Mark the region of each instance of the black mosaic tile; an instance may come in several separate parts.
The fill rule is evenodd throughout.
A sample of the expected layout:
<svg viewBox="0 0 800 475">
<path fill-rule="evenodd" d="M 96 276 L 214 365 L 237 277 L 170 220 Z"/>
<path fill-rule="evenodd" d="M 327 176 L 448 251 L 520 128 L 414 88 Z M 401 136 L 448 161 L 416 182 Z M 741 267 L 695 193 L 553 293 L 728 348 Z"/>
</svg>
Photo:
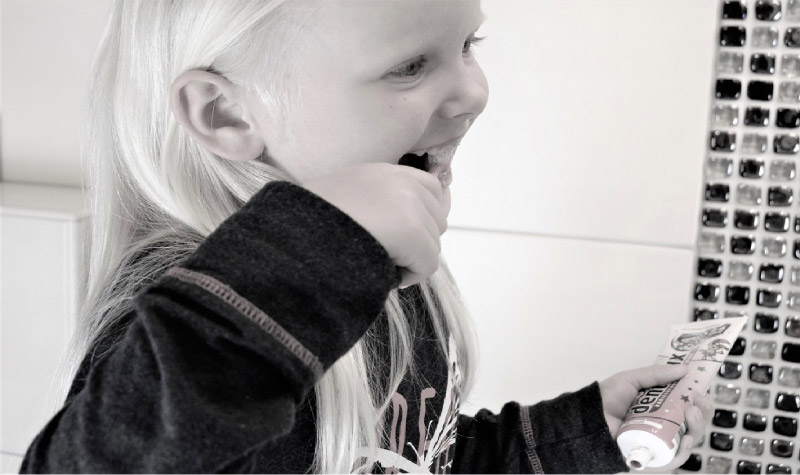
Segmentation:
<svg viewBox="0 0 800 475">
<path fill-rule="evenodd" d="M 716 450 L 725 451 L 730 451 L 733 449 L 734 441 L 734 436 L 729 434 L 714 432 L 712 432 L 710 436 L 710 446 Z"/>
<path fill-rule="evenodd" d="M 800 240 L 794 240 L 793 249 L 793 254 L 795 259 L 800 259 Z"/>
<path fill-rule="evenodd" d="M 748 430 L 756 432 L 762 432 L 766 430 L 767 424 L 767 416 L 758 414 L 750 413 L 745 413 L 743 420 L 743 427 Z"/>
<path fill-rule="evenodd" d="M 737 379 L 741 377 L 742 372 L 743 368 L 741 363 L 725 361 L 721 365 L 718 371 L 719 376 L 725 379 Z"/>
<path fill-rule="evenodd" d="M 693 453 L 689 457 L 686 462 L 682 465 L 680 467 L 681 470 L 696 472 L 700 471 L 702 467 L 702 455 Z"/>
<path fill-rule="evenodd" d="M 761 264 L 759 272 L 759 278 L 762 282 L 777 283 L 782 282 L 784 274 L 784 266 L 777 264 Z"/>
<path fill-rule="evenodd" d="M 744 27 L 732 26 L 724 26 L 720 28 L 720 35 L 719 40 L 721 46 L 740 47 L 745 45 L 746 41 L 746 30 Z M 791 38 L 788 29 L 784 41 L 786 42 L 795 40 Z M 798 35 L 797 40 L 800 44 L 800 35 Z M 790 47 L 794 45 L 785 44 Z"/>
<path fill-rule="evenodd" d="M 750 292 L 749 287 L 743 286 L 726 286 L 726 302 L 733 305 L 745 305 L 749 302 Z"/>
<path fill-rule="evenodd" d="M 731 239 L 731 252 L 734 254 L 753 254 L 755 250 L 755 238 L 748 236 L 733 236 Z"/>
<path fill-rule="evenodd" d="M 769 117 L 770 113 L 769 109 L 758 107 L 748 107 L 745 112 L 744 117 L 744 125 L 749 126 L 760 127 L 764 127 L 769 125 Z"/>
<path fill-rule="evenodd" d="M 783 108 L 778 108 L 776 115 L 776 126 L 783 128 L 795 128 L 800 127 L 800 113 L 797 109 Z"/>
<path fill-rule="evenodd" d="M 785 328 L 785 334 L 791 337 L 800 338 L 800 317 L 796 316 L 792 316 L 786 319 Z"/>
<path fill-rule="evenodd" d="M 709 227 L 722 227 L 726 226 L 727 222 L 727 211 L 725 210 L 709 208 L 703 209 L 702 221 L 703 225 Z"/>
<path fill-rule="evenodd" d="M 757 292 L 756 304 L 759 306 L 771 308 L 775 308 L 779 307 L 781 300 L 781 292 L 770 289 L 759 289 Z"/>
<path fill-rule="evenodd" d="M 767 428 L 767 416 L 760 414 L 754 414 L 751 412 L 749 412 L 744 415 L 744 419 L 742 421 L 742 425 L 745 429 L 750 430 L 754 432 L 764 432 Z"/>
<path fill-rule="evenodd" d="M 777 434 L 789 437 L 795 437 L 798 432 L 798 421 L 796 418 L 781 416 L 775 416 L 773 419 L 773 431 Z"/>
<path fill-rule="evenodd" d="M 773 378 L 773 367 L 769 365 L 751 364 L 749 368 L 749 377 L 751 381 L 762 384 L 768 384 L 772 382 Z"/>
<path fill-rule="evenodd" d="M 771 232 L 786 232 L 789 230 L 790 222 L 790 214 L 779 212 L 766 212 L 764 218 L 764 229 Z"/>
<path fill-rule="evenodd" d="M 720 293 L 720 289 L 718 285 L 702 283 L 698 283 L 695 288 L 695 298 L 697 301 L 708 302 L 716 302 L 718 298 Z"/>
<path fill-rule="evenodd" d="M 774 464 L 771 463 L 767 465 L 766 474 L 791 474 L 791 467 L 781 464 Z"/>
<path fill-rule="evenodd" d="M 710 135 L 710 149 L 714 151 L 725 152 L 731 152 L 735 150 L 736 142 L 736 134 L 722 131 L 712 131 Z"/>
<path fill-rule="evenodd" d="M 739 172 L 741 177 L 746 178 L 761 178 L 764 174 L 765 165 L 763 161 L 755 159 L 742 159 L 740 162 Z"/>
<path fill-rule="evenodd" d="M 788 206 L 792 204 L 793 200 L 793 192 L 792 188 L 776 186 L 777 187 L 770 187 L 768 190 L 768 197 L 767 202 L 769 206 Z"/>
<path fill-rule="evenodd" d="M 800 363 L 800 344 L 790 343 L 784 343 L 782 349 L 781 354 L 781 358 L 785 361 L 796 363 Z"/>
<path fill-rule="evenodd" d="M 778 134 L 774 136 L 773 147 L 774 152 L 778 154 L 796 154 L 800 149 L 800 140 L 797 135 L 789 134 Z"/>
<path fill-rule="evenodd" d="M 732 356 L 739 356 L 743 355 L 746 348 L 746 339 L 742 337 L 737 337 L 737 338 L 731 348 L 729 354 Z"/>
<path fill-rule="evenodd" d="M 755 7 L 755 18 L 762 21 L 777 21 L 782 17 L 781 4 L 779 0 L 756 0 Z"/>
<path fill-rule="evenodd" d="M 773 99 L 774 89 L 774 83 L 767 81 L 749 81 L 747 89 L 747 95 L 749 99 L 760 101 L 770 101 Z"/>
<path fill-rule="evenodd" d="M 784 458 L 788 458 L 792 456 L 794 451 L 794 443 L 790 441 L 778 439 L 773 439 L 770 444 L 770 450 L 771 454 L 775 456 Z"/>
<path fill-rule="evenodd" d="M 759 215 L 756 211 L 742 210 L 735 210 L 734 215 L 734 226 L 739 229 L 749 230 L 753 230 L 757 228 L 759 223 Z"/>
<path fill-rule="evenodd" d="M 722 16 L 723 19 L 737 20 L 742 20 L 746 19 L 747 15 L 747 6 L 742 1 L 738 0 L 727 0 L 723 1 Z"/>
<path fill-rule="evenodd" d="M 743 46 L 746 40 L 746 33 L 742 37 L 742 32 L 730 31 L 720 32 L 720 42 L 727 41 L 731 42 L 730 46 Z M 784 43 L 787 47 L 794 48 L 800 47 L 800 29 L 796 28 L 787 28 L 784 37 Z"/>
<path fill-rule="evenodd" d="M 792 412 L 800 412 L 800 395 L 797 394 L 785 393 L 782 392 L 777 395 L 775 403 L 775 407 L 780 410 Z"/>
<path fill-rule="evenodd" d="M 702 277 L 720 277 L 722 273 L 723 266 L 722 261 L 717 259 L 699 258 L 698 261 L 698 275 Z"/>
<path fill-rule="evenodd" d="M 774 333 L 778 331 L 779 325 L 779 319 L 776 315 L 757 313 L 754 320 L 754 328 L 755 332 L 760 333 Z"/>
<path fill-rule="evenodd" d="M 716 82 L 716 99 L 724 99 L 735 100 L 741 97 L 742 86 L 741 81 L 732 79 L 718 79 Z"/>
<path fill-rule="evenodd" d="M 711 309 L 703 308 L 695 308 L 694 313 L 694 320 L 699 321 L 717 319 L 719 318 L 719 312 L 715 310 Z"/>
<path fill-rule="evenodd" d="M 715 409 L 714 415 L 712 419 L 712 424 L 719 427 L 726 428 L 731 428 L 735 427 L 737 422 L 738 416 L 736 411 L 727 410 L 721 409 Z"/>
<path fill-rule="evenodd" d="M 762 463 L 758 462 L 744 460 L 740 460 L 737 464 L 737 474 L 761 474 Z"/>
<path fill-rule="evenodd" d="M 730 188 L 728 184 L 720 183 L 706 183 L 705 198 L 707 201 L 724 202 L 729 201 L 730 195 Z"/>
<path fill-rule="evenodd" d="M 765 54 L 757 53 L 751 55 L 750 68 L 753 73 L 760 74 L 774 74 L 775 70 L 775 56 L 771 54 Z"/>
</svg>

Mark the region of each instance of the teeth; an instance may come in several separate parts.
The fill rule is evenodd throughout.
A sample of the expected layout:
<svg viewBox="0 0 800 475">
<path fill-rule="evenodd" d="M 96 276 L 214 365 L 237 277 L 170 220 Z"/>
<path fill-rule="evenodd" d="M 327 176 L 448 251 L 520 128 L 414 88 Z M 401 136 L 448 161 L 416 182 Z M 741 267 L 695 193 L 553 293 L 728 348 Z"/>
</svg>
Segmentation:
<svg viewBox="0 0 800 475">
<path fill-rule="evenodd" d="M 449 163 L 452 159 L 458 147 L 458 144 L 454 144 L 448 146 L 437 149 L 432 150 L 428 152 L 429 154 L 430 165 L 433 166 L 437 165 L 441 163 Z"/>
</svg>

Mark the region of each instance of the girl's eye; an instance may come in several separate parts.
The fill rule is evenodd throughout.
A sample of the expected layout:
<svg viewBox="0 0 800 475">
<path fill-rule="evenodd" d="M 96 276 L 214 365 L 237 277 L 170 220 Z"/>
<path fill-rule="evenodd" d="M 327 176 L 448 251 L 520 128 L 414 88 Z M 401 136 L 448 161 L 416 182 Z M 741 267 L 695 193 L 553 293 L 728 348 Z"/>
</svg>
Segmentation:
<svg viewBox="0 0 800 475">
<path fill-rule="evenodd" d="M 471 36 L 465 40 L 462 50 L 462 54 L 467 55 L 470 53 L 472 46 L 477 45 L 486 38 L 484 37 L 479 37 Z"/>
<path fill-rule="evenodd" d="M 414 79 L 423 73 L 427 64 L 427 60 L 423 55 L 409 62 L 388 73 L 387 76 L 394 79 L 407 80 Z"/>
</svg>

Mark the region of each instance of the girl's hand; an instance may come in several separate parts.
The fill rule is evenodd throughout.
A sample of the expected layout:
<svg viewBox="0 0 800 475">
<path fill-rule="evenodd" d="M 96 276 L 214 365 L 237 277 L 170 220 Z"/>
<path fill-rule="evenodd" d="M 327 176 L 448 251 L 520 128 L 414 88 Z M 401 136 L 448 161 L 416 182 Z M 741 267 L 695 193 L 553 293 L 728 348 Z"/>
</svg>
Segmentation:
<svg viewBox="0 0 800 475">
<path fill-rule="evenodd" d="M 615 437 L 623 420 L 640 389 L 669 383 L 683 377 L 687 371 L 687 367 L 683 365 L 653 365 L 616 374 L 599 383 L 605 417 L 611 433 Z M 648 470 L 636 471 L 640 473 L 665 473 L 670 472 L 684 464 L 691 454 L 692 450 L 702 438 L 707 424 L 713 415 L 713 408 L 709 397 L 695 393 L 692 405 L 687 408 L 685 412 L 687 431 L 683 437 L 675 457 L 668 465 Z"/>
<path fill-rule="evenodd" d="M 450 209 L 450 188 L 443 190 L 439 180 L 431 174 L 414 168 L 385 163 L 369 163 L 344 168 L 302 184 L 307 189 L 334 205 L 347 214 L 368 231 L 384 246 L 395 265 L 401 268 L 402 277 L 401 288 L 423 281 L 439 268 L 440 238 L 447 228 L 447 219 Z"/>
</svg>

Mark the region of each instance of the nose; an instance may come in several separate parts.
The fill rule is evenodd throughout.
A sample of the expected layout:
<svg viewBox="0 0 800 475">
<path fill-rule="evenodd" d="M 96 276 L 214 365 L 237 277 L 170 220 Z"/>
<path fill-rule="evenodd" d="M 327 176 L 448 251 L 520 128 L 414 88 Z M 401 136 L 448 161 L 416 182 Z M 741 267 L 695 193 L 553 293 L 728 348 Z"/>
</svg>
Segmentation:
<svg viewBox="0 0 800 475">
<path fill-rule="evenodd" d="M 478 116 L 485 108 L 488 100 L 488 83 L 484 74 L 477 61 L 462 63 L 455 67 L 453 72 L 447 79 L 447 93 L 440 109 L 440 114 L 447 119 L 471 120 Z"/>
</svg>

